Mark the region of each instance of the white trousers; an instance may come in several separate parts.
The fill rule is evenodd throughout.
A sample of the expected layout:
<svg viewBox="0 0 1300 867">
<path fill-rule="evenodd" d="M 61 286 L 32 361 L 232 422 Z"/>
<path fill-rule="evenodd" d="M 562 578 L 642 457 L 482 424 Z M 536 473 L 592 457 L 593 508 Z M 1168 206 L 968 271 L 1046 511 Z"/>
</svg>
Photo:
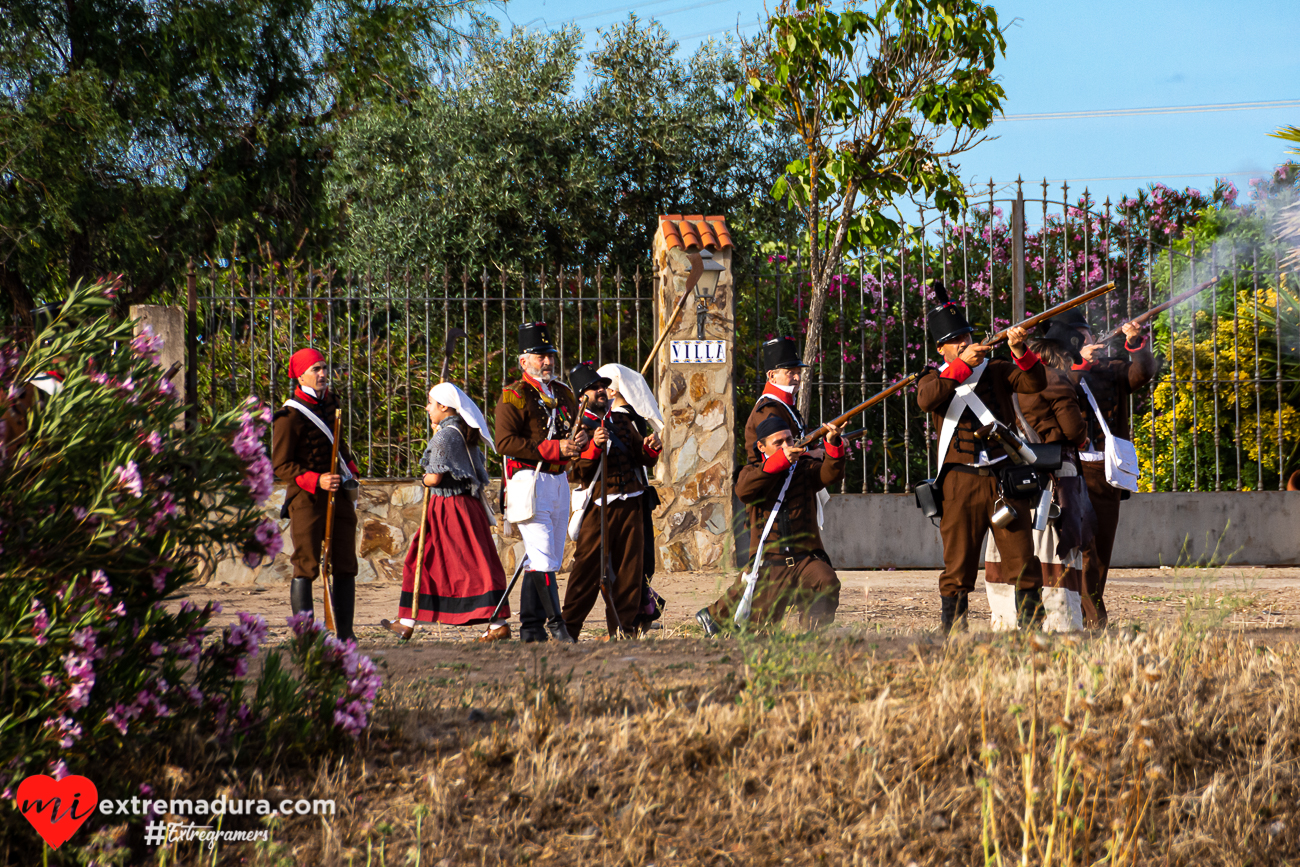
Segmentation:
<svg viewBox="0 0 1300 867">
<path fill-rule="evenodd" d="M 535 490 L 535 512 L 530 520 L 516 524 L 524 545 L 528 571 L 555 572 L 561 568 L 569 516 L 570 492 L 567 476 L 562 474 L 537 473 L 533 470 L 524 469 L 515 474 L 530 473 L 537 475 Z"/>
</svg>

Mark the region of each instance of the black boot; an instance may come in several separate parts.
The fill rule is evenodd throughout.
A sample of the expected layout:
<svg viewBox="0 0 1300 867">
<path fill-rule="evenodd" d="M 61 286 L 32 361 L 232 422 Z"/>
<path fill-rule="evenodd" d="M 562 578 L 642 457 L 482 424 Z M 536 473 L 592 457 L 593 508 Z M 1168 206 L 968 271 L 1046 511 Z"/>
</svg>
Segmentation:
<svg viewBox="0 0 1300 867">
<path fill-rule="evenodd" d="M 1034 587 L 1026 589 L 1017 588 L 1015 595 L 1018 618 L 1018 624 L 1021 629 L 1035 629 L 1039 627 L 1044 619 L 1045 613 L 1041 597 L 1040 587 Z"/>
<path fill-rule="evenodd" d="M 967 627 L 968 594 L 963 592 L 955 596 L 941 596 L 941 631 L 946 637 L 955 629 L 959 632 L 965 632 Z"/>
<path fill-rule="evenodd" d="M 299 577 L 294 577 L 291 582 L 290 594 L 291 608 L 292 613 L 296 615 L 304 611 L 313 612 L 312 583 L 310 579 Z"/>
<path fill-rule="evenodd" d="M 355 575 L 341 575 L 334 575 L 332 586 L 332 601 L 334 611 L 337 637 L 341 640 L 350 640 L 355 641 L 355 635 L 353 631 L 355 602 Z"/>
<path fill-rule="evenodd" d="M 521 584 L 519 639 L 525 643 L 544 642 L 549 639 L 544 626 L 544 608 L 533 577 L 539 573 L 528 570 L 523 574 Z"/>
<path fill-rule="evenodd" d="M 552 638 L 562 643 L 577 643 L 570 635 L 561 614 L 561 607 L 558 591 L 557 573 L 551 572 L 529 572 L 546 617 L 546 629 Z"/>
</svg>

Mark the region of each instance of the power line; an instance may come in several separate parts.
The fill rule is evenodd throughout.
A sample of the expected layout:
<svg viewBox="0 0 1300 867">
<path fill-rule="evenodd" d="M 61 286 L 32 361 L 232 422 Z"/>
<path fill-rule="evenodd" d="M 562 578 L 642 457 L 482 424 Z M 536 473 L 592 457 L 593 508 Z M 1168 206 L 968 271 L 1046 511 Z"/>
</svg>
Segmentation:
<svg viewBox="0 0 1300 867">
<path fill-rule="evenodd" d="M 708 0 L 708 2 L 696 3 L 658 13 L 649 20 L 655 20 L 672 15 L 695 10 L 724 3 L 735 2 L 735 0 Z M 593 13 L 583 18 L 595 17 L 607 13 Z M 598 25 L 591 27 L 583 28 L 590 31 L 606 25 Z M 625 9 L 616 11 L 624 11 L 639 7 L 626 7 Z M 659 0 L 659 2 L 667 2 L 667 0 Z"/>
<path fill-rule="evenodd" d="M 1020 121 L 1101 118 L 1111 117 L 1165 115 L 1215 112 L 1242 111 L 1278 108 L 1300 107 L 1300 99 L 1192 105 L 1110 109 L 1097 110 L 1011 114 L 996 118 L 996 121 Z"/>
<path fill-rule="evenodd" d="M 1270 170 L 1243 170 L 1244 171 L 1161 174 L 1153 174 L 1122 176 L 1083 178 L 1074 177 L 1049 179 L 1049 183 L 1058 183 L 1062 181 L 1080 182 L 1136 180 L 1210 177 L 1215 178 L 1237 176 L 1249 176 L 1264 177 L 1270 175 Z"/>
<path fill-rule="evenodd" d="M 690 34 L 678 37 L 674 37 L 679 42 L 683 42 L 691 39 L 705 37 L 735 30 L 743 31 L 761 25 L 766 22 L 760 21 L 756 21 L 751 23 L 732 26 L 728 26 Z"/>
</svg>

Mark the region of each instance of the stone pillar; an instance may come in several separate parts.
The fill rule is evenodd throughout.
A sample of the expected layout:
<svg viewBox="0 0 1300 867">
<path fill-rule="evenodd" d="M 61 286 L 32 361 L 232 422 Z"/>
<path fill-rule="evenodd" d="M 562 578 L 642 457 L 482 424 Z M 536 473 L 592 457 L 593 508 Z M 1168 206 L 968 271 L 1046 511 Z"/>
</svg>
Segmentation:
<svg viewBox="0 0 1300 867">
<path fill-rule="evenodd" d="M 129 309 L 129 314 L 134 323 L 134 333 L 139 334 L 147 324 L 162 342 L 159 364 L 164 371 L 171 369 L 174 364 L 180 364 L 171 380 L 183 395 L 185 385 L 186 347 L 185 313 L 181 308 L 162 305 L 132 305 Z M 176 427 L 184 428 L 184 418 L 177 421 Z"/>
<path fill-rule="evenodd" d="M 658 401 L 665 417 L 665 450 L 656 470 L 662 502 L 656 513 L 656 545 L 662 571 L 726 570 L 731 561 L 732 481 L 735 465 L 735 404 L 732 376 L 735 328 L 734 283 L 731 266 L 732 242 L 723 217 L 663 215 L 654 242 L 657 333 L 669 332 L 655 361 Z M 707 249 L 722 269 L 715 294 L 704 310 L 704 339 L 723 342 L 724 362 L 695 360 L 708 353 L 696 353 L 690 361 L 685 360 L 694 344 L 679 344 L 678 360 L 674 362 L 673 341 L 696 341 L 699 323 L 692 270 L 700 270 L 699 250 Z M 668 322 L 685 292 L 690 294 L 675 322 Z"/>
</svg>

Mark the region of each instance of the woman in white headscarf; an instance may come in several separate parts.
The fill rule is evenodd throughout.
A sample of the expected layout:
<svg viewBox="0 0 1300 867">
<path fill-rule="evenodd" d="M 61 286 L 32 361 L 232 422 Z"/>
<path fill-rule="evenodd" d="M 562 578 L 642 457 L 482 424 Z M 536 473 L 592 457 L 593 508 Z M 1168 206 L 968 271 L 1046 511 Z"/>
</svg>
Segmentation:
<svg viewBox="0 0 1300 867">
<path fill-rule="evenodd" d="M 431 493 L 424 519 L 423 561 L 417 567 L 420 545 L 418 533 L 414 535 L 404 566 L 398 621 L 381 620 L 381 625 L 406 640 L 412 636 L 416 622 L 458 625 L 489 624 L 480 641 L 504 640 L 510 638 L 508 604 L 502 604 L 496 618 L 488 622 L 506 590 L 506 580 L 490 528 L 489 511 L 483 491 L 489 479 L 479 442 L 494 448 L 485 418 L 470 398 L 452 383 L 443 382 L 431 389 L 426 410 L 435 429 L 421 460 L 424 471 L 422 483 Z"/>
<path fill-rule="evenodd" d="M 609 378 L 612 384 L 606 389 L 614 405 L 613 412 L 628 413 L 634 426 L 651 448 L 657 450 L 663 448 L 659 436 L 664 427 L 663 418 L 652 390 L 639 372 L 620 364 L 610 363 L 598 368 L 599 375 Z M 639 629 L 654 629 L 659 627 L 652 624 L 661 617 L 666 604 L 664 599 L 652 586 L 655 563 L 655 538 L 652 512 L 660 503 L 657 492 L 641 467 L 646 492 L 640 499 L 643 512 L 643 573 L 641 602 L 636 619 L 632 626 Z"/>
</svg>

